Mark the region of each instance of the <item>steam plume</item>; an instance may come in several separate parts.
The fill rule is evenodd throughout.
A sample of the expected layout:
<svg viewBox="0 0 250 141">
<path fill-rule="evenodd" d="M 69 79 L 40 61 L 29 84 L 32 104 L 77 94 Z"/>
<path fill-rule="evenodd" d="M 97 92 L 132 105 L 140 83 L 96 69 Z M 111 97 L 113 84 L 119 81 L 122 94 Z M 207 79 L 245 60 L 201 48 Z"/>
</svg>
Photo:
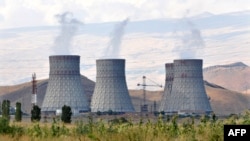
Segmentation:
<svg viewBox="0 0 250 141">
<path fill-rule="evenodd" d="M 202 38 L 200 30 L 196 28 L 194 24 L 190 21 L 186 19 L 185 21 L 184 19 L 185 25 L 185 29 L 186 27 L 187 32 L 184 32 L 180 33 L 179 38 L 180 36 L 181 43 L 180 45 L 175 47 L 174 51 L 176 51 L 181 59 L 191 59 L 196 58 L 197 52 L 201 53 L 205 45 L 204 44 L 203 38 Z"/>
<path fill-rule="evenodd" d="M 111 34 L 111 39 L 109 43 L 108 47 L 106 51 L 106 55 L 109 57 L 111 57 L 118 58 L 120 53 L 120 47 L 125 28 L 129 20 L 128 18 L 124 20 L 123 21 L 116 25 L 112 33 Z"/>
<path fill-rule="evenodd" d="M 80 26 L 81 25 L 83 25 L 83 23 L 74 18 L 72 13 L 68 12 L 66 12 L 62 14 L 58 14 L 55 16 L 58 20 L 58 21 L 61 25 L 61 32 L 56 38 L 54 43 L 53 50 L 56 55 L 68 55 L 70 54 L 70 50 L 69 50 L 72 38 L 73 38 L 76 33 L 76 32 Z"/>
</svg>

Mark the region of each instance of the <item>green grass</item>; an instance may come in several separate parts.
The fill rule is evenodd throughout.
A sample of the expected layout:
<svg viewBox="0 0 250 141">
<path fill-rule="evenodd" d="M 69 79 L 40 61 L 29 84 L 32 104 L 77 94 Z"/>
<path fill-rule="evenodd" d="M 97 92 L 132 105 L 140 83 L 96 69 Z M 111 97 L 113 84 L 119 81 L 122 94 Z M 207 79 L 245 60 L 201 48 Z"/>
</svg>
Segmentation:
<svg viewBox="0 0 250 141">
<path fill-rule="evenodd" d="M 132 122 L 131 118 L 127 119 L 122 117 L 120 118 L 115 118 L 109 121 L 102 119 L 94 120 L 91 115 L 87 121 L 77 120 L 76 122 L 69 124 L 65 124 L 60 121 L 55 121 L 52 123 L 29 123 L 19 122 L 21 123 L 13 122 L 9 123 L 6 119 L 0 118 L 0 140 L 9 141 L 7 140 L 28 141 L 75 141 L 146 141 L 215 141 L 223 141 L 223 128 L 224 124 L 250 124 L 250 112 L 246 111 L 244 115 L 239 116 L 235 115 L 224 119 L 209 118 L 205 117 L 197 118 L 192 117 L 182 118 L 175 116 L 168 118 L 161 116 L 158 117 L 158 119 L 154 120 L 146 118 L 144 119 L 140 119 L 139 122 Z"/>
</svg>

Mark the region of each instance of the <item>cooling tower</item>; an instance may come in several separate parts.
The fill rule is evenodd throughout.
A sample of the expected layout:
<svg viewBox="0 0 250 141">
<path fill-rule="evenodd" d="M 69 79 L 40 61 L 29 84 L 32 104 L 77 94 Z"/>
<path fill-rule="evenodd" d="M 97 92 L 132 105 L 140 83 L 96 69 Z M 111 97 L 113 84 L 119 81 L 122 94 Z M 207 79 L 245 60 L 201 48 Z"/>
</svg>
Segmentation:
<svg viewBox="0 0 250 141">
<path fill-rule="evenodd" d="M 166 75 L 165 82 L 164 93 L 161 101 L 159 106 L 159 110 L 157 111 L 166 111 L 166 112 L 170 110 L 169 107 L 169 105 L 167 104 L 169 104 L 171 99 L 170 99 L 172 88 L 173 81 L 174 75 L 174 64 L 172 63 L 166 63 L 165 65 L 165 69 Z"/>
<path fill-rule="evenodd" d="M 91 111 L 94 112 L 106 112 L 111 110 L 115 112 L 134 112 L 134 108 L 133 106 L 129 95 L 125 77 L 125 60 L 123 59 L 102 59 L 96 61 L 96 67 L 97 71 L 96 78 L 96 82 L 94 92 L 92 97 L 91 106 Z"/>
<path fill-rule="evenodd" d="M 206 93 L 203 80 L 202 65 L 202 60 L 196 59 L 186 59 L 184 60 L 174 60 L 174 79 L 172 87 L 172 91 L 169 98 L 171 100 L 167 100 L 169 108 L 166 109 L 170 111 L 164 111 L 167 112 L 190 113 L 208 113 L 212 112 L 212 111 L 208 97 Z"/>
<path fill-rule="evenodd" d="M 55 113 L 59 111 L 59 114 L 64 105 L 70 106 L 74 114 L 76 114 L 80 112 L 84 112 L 89 111 L 89 104 L 82 85 L 79 65 L 80 63 L 80 56 L 71 55 L 63 56 L 65 55 L 61 55 L 59 56 L 50 56 L 49 59 L 50 63 L 50 67 L 49 80 L 46 92 L 41 111 L 46 114 Z"/>
</svg>

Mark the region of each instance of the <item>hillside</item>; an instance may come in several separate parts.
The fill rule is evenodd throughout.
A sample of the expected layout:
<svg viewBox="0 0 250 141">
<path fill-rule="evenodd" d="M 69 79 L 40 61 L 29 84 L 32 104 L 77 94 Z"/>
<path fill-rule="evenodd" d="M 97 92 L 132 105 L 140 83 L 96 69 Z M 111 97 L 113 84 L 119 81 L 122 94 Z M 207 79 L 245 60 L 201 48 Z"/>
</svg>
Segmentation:
<svg viewBox="0 0 250 141">
<path fill-rule="evenodd" d="M 204 75 L 204 80 L 206 80 L 212 83 L 218 84 L 219 85 L 227 89 L 240 92 L 243 93 L 250 93 L 250 67 L 241 62 L 236 62 L 236 63 L 224 65 L 218 65 L 205 68 L 204 69 L 203 73 Z"/>
<path fill-rule="evenodd" d="M 224 88 L 215 84 L 210 83 L 206 81 L 205 82 L 205 87 L 207 94 L 210 98 L 210 100 L 211 106 L 216 115 L 228 115 L 234 113 L 240 113 L 249 108 L 250 106 L 250 97 L 237 92 L 231 91 Z M 146 94 L 148 101 L 147 101 L 149 105 L 149 110 L 151 110 L 151 105 L 153 109 L 153 102 L 157 100 L 157 108 L 159 104 L 159 99 L 160 101 L 163 93 L 162 91 L 147 91 Z M 142 90 L 131 90 L 130 93 L 132 97 L 134 97 L 139 98 L 142 102 Z M 139 109 L 139 104 L 135 105 L 134 105 L 136 109 Z"/>
<path fill-rule="evenodd" d="M 206 91 L 209 97 L 211 98 L 210 101 L 213 111 L 218 115 L 228 115 L 233 113 L 238 114 L 238 113 L 242 113 L 244 110 L 249 109 L 250 105 L 249 100 L 250 102 L 249 96 L 247 96 L 237 92 L 228 90 L 223 88 L 212 87 L 207 85 L 205 85 Z"/>
<path fill-rule="evenodd" d="M 205 81 L 205 87 L 208 95 L 211 99 L 211 104 L 212 108 L 216 114 L 224 114 L 239 113 L 250 107 L 249 101 L 249 97 L 233 91 L 228 90 L 220 86 Z M 0 91 L 3 93 L 0 99 L 8 99 L 12 102 L 12 106 L 14 106 L 16 101 L 18 101 L 22 103 L 23 110 L 29 114 L 31 107 L 30 100 L 31 102 L 31 83 L 24 83 L 19 85 L 13 86 L 8 86 L 0 87 Z M 162 91 L 146 91 L 147 104 L 149 105 L 149 111 L 153 111 L 154 109 L 153 105 L 155 100 L 157 104 L 157 109 L 163 93 Z M 140 105 L 142 104 L 143 94 L 142 90 L 129 90 L 135 110 L 138 112 L 140 111 Z M 38 105 L 41 107 L 44 97 L 48 83 L 48 79 L 43 80 L 38 80 Z M 95 83 L 86 77 L 82 76 L 82 83 L 86 93 L 90 98 L 93 92 Z M 4 92 L 8 92 L 5 95 Z"/>
<path fill-rule="evenodd" d="M 23 83 L 23 84 L 12 86 L 1 86 L 0 89 L 2 95 L 0 95 L 0 100 L 3 99 L 8 99 L 11 101 L 11 105 L 14 106 L 17 101 L 21 102 L 23 111 L 27 113 L 31 113 L 29 112 L 31 109 L 31 96 L 32 90 L 31 83 Z M 48 79 L 44 79 L 46 80 L 39 80 L 37 83 L 37 103 L 40 108 L 46 92 L 46 91 L 48 83 Z M 89 100 L 93 92 L 95 84 L 95 82 L 91 81 L 91 80 L 84 76 L 82 76 L 82 84 L 84 88 L 85 92 L 89 98 Z M 6 92 L 5 94 L 3 93 Z"/>
</svg>

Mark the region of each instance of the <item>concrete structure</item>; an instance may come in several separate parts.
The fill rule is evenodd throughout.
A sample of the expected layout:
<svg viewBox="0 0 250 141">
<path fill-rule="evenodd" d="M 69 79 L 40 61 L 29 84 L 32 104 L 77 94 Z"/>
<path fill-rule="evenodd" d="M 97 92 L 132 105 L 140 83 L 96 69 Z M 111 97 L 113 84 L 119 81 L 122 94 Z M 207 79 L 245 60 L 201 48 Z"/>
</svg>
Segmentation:
<svg viewBox="0 0 250 141">
<path fill-rule="evenodd" d="M 203 79 L 202 64 L 202 60 L 198 59 L 185 59 L 183 60 L 174 60 L 174 65 L 173 67 L 174 71 L 174 75 L 172 89 L 170 96 L 168 96 L 169 92 L 169 88 L 165 89 L 165 98 L 166 102 L 162 109 L 158 110 L 163 110 L 168 113 L 190 114 L 207 114 L 211 112 L 213 112 L 212 111 L 208 97 L 205 90 Z M 167 82 L 165 83 L 171 83 L 171 81 Z M 164 101 L 161 102 L 164 103 Z M 171 73 L 171 68 L 170 71 Z"/>
<path fill-rule="evenodd" d="M 134 112 L 134 108 L 131 101 L 128 90 L 125 77 L 125 60 L 123 59 L 102 59 L 96 61 L 97 72 L 96 79 L 96 83 L 91 103 L 91 112 L 106 112 L 111 110 L 114 112 Z"/>
<path fill-rule="evenodd" d="M 82 85 L 80 73 L 80 66 L 79 68 L 80 60 L 80 56 L 70 55 L 61 55 L 57 56 L 51 56 L 49 57 L 50 65 L 50 69 L 49 80 L 47 88 L 45 97 L 41 109 L 42 113 L 49 114 L 56 114 L 56 111 L 60 111 L 64 105 L 70 106 L 73 112 L 73 114 L 76 114 L 80 112 L 84 112 L 89 111 L 89 104 Z"/>
<path fill-rule="evenodd" d="M 174 64 L 172 63 L 166 63 L 165 66 L 165 70 L 166 74 L 165 81 L 164 93 L 161 101 L 159 106 L 159 110 L 157 111 L 170 111 L 169 107 L 168 103 L 169 104 L 171 99 L 170 99 L 172 88 L 172 86 L 174 78 Z"/>
</svg>

